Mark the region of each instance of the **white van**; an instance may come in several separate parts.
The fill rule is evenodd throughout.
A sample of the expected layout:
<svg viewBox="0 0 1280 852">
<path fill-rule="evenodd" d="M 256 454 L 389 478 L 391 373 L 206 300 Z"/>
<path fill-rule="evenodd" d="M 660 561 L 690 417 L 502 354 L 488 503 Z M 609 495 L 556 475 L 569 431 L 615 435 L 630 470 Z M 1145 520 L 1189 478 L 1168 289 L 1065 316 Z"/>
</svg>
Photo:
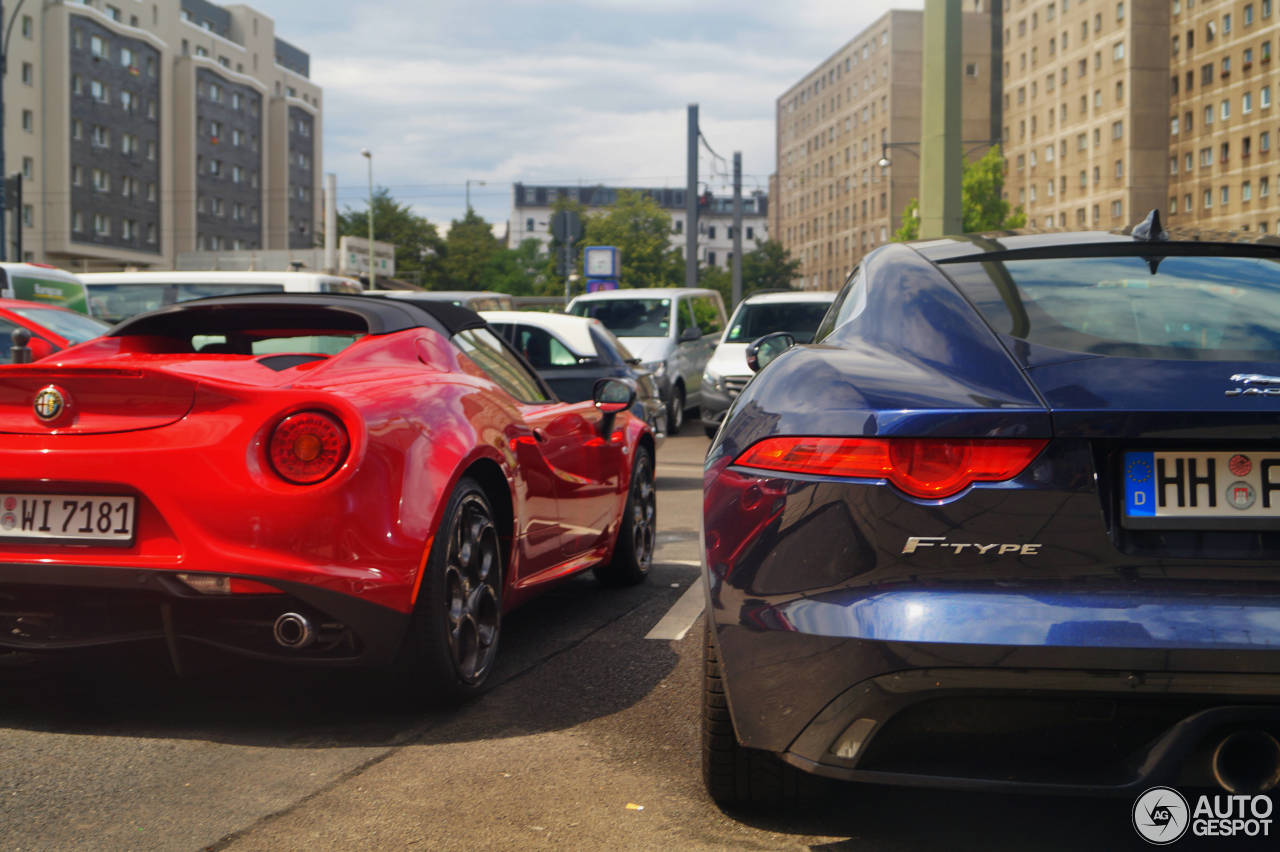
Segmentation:
<svg viewBox="0 0 1280 852">
<path fill-rule="evenodd" d="M 139 271 L 112 273 L 83 273 L 78 276 L 88 288 L 91 314 L 112 324 L 144 312 L 186 300 L 215 296 L 255 293 L 289 292 L 361 294 L 363 290 L 359 282 L 350 278 L 311 272 L 272 271 Z"/>
<path fill-rule="evenodd" d="M 90 313 L 85 285 L 76 275 L 46 264 L 12 262 L 0 264 L 0 297 L 17 299 L 59 306 L 81 313 Z"/>
</svg>

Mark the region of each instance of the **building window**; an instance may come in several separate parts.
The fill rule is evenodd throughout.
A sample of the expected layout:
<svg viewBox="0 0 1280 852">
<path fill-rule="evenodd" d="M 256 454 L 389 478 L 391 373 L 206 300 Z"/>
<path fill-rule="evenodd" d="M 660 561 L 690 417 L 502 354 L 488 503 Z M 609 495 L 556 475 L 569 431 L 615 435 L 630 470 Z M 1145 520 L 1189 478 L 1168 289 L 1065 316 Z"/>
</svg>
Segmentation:
<svg viewBox="0 0 1280 852">
<path fill-rule="evenodd" d="M 1229 13 L 1223 15 L 1223 23 L 1222 30 L 1224 35 L 1231 33 L 1232 23 L 1232 15 Z"/>
<path fill-rule="evenodd" d="M 1120 218 L 1122 215 L 1122 202 L 1118 200 L 1111 202 L 1111 214 L 1112 218 Z"/>
<path fill-rule="evenodd" d="M 1193 207 L 1192 200 L 1192 196 L 1190 193 L 1184 194 L 1183 207 L 1184 212 L 1191 212 Z"/>
<path fill-rule="evenodd" d="M 121 90 L 120 96 L 121 106 L 126 112 L 133 112 L 135 108 L 137 100 L 133 93 L 127 90 Z"/>
<path fill-rule="evenodd" d="M 33 178 L 34 172 L 34 159 L 31 157 L 22 157 L 22 174 L 24 178 L 29 180 Z"/>
<path fill-rule="evenodd" d="M 93 230 L 96 235 L 104 237 L 110 235 L 110 218 L 104 214 L 99 213 L 95 213 L 93 219 Z"/>
<path fill-rule="evenodd" d="M 1170 129 L 1171 135 L 1175 136 L 1179 134 L 1179 120 L 1176 116 L 1171 119 L 1170 125 Z"/>
<path fill-rule="evenodd" d="M 1230 74 L 1230 57 L 1228 56 L 1221 59 L 1221 76 L 1226 77 Z"/>
<path fill-rule="evenodd" d="M 91 174 L 93 187 L 97 192 L 109 192 L 111 182 L 109 173 L 103 169 L 93 168 Z"/>
<path fill-rule="evenodd" d="M 1117 121 L 1112 123 L 1112 140 L 1123 138 L 1123 121 Z"/>
<path fill-rule="evenodd" d="M 1259 149 L 1263 152 L 1268 152 L 1270 149 L 1270 135 L 1269 131 L 1262 131 L 1259 135 Z"/>
<path fill-rule="evenodd" d="M 1241 186 L 1241 198 L 1242 202 L 1249 202 L 1252 198 L 1252 189 L 1250 181 L 1244 181 Z"/>
<path fill-rule="evenodd" d="M 34 85 L 34 67 L 32 63 L 28 62 L 23 62 L 21 66 L 21 82 L 25 85 L 30 86 Z"/>
<path fill-rule="evenodd" d="M 1252 110 L 1252 93 L 1248 92 L 1242 93 L 1242 114 L 1249 114 Z"/>
<path fill-rule="evenodd" d="M 1229 160 L 1229 142 L 1222 142 L 1220 148 L 1220 162 L 1226 164 Z"/>
<path fill-rule="evenodd" d="M 1262 87 L 1260 91 L 1260 108 L 1265 109 L 1269 108 L 1271 105 L 1271 95 L 1270 86 L 1268 85 Z"/>
<path fill-rule="evenodd" d="M 21 114 L 21 125 L 23 130 L 29 133 L 34 132 L 34 114 L 32 110 L 24 109 Z"/>
<path fill-rule="evenodd" d="M 100 103 L 107 103 L 109 100 L 109 87 L 98 80 L 91 80 L 89 88 L 91 96 Z"/>
<path fill-rule="evenodd" d="M 33 17 L 29 15 L 23 15 L 21 22 L 21 33 L 24 38 L 29 39 L 33 39 L 34 35 L 34 24 Z"/>
<path fill-rule="evenodd" d="M 1266 198 L 1269 194 L 1269 177 L 1264 176 L 1259 179 L 1259 198 Z"/>
<path fill-rule="evenodd" d="M 1220 118 L 1225 121 L 1229 119 L 1230 115 L 1230 101 L 1225 99 L 1220 102 Z"/>
<path fill-rule="evenodd" d="M 91 144 L 96 147 L 110 147 L 110 132 L 104 125 L 92 125 L 90 138 Z"/>
<path fill-rule="evenodd" d="M 1205 189 L 1203 192 L 1203 207 L 1206 209 L 1211 209 L 1213 205 L 1212 198 L 1212 189 Z"/>
<path fill-rule="evenodd" d="M 134 55 L 131 49 L 127 47 L 122 47 L 120 51 L 120 65 L 123 67 L 132 67 L 134 63 Z"/>
<path fill-rule="evenodd" d="M 1123 160 L 1116 160 L 1114 166 L 1114 176 L 1117 178 L 1123 178 Z"/>
<path fill-rule="evenodd" d="M 1229 186 L 1222 186 L 1220 189 L 1220 202 L 1222 206 L 1227 206 L 1229 202 Z"/>
<path fill-rule="evenodd" d="M 1113 61 L 1118 61 L 1124 58 L 1124 42 L 1117 42 L 1113 47 Z"/>
</svg>

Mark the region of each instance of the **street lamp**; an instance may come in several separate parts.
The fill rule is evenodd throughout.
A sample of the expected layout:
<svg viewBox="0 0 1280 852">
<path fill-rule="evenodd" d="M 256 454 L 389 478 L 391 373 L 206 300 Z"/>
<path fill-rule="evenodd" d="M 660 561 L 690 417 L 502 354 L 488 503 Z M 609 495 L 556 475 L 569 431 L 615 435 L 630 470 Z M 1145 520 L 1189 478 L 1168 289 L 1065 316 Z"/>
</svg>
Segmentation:
<svg viewBox="0 0 1280 852">
<path fill-rule="evenodd" d="M 470 187 L 472 183 L 482 186 L 487 185 L 485 180 L 466 179 L 465 183 L 466 187 L 466 212 L 470 212 L 471 208 L 470 197 Z"/>
<path fill-rule="evenodd" d="M 362 148 L 360 154 L 368 160 L 368 181 L 369 191 L 368 224 L 368 254 L 369 276 L 369 290 L 375 289 L 374 244 L 374 198 L 372 164 L 372 151 L 367 148 Z"/>
</svg>

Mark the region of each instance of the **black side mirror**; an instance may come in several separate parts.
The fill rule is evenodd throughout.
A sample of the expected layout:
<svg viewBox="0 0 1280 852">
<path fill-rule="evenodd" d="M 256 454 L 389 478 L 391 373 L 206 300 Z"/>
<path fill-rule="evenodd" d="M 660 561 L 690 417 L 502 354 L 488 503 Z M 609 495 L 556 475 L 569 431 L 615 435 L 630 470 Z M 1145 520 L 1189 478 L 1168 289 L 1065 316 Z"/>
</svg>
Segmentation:
<svg viewBox="0 0 1280 852">
<path fill-rule="evenodd" d="M 745 353 L 748 366 L 753 372 L 758 372 L 769 363 L 796 344 L 794 336 L 788 332 L 775 332 L 756 339 L 748 346 Z"/>
<path fill-rule="evenodd" d="M 701 330 L 696 327 L 687 327 L 680 335 L 679 342 L 695 342 L 701 339 L 702 335 Z"/>
<path fill-rule="evenodd" d="M 630 408 L 635 402 L 637 394 L 636 387 L 629 379 L 606 377 L 597 380 L 594 385 L 592 397 L 595 407 L 603 413 L 600 426 L 601 434 L 606 437 L 612 430 L 616 415 Z"/>
</svg>

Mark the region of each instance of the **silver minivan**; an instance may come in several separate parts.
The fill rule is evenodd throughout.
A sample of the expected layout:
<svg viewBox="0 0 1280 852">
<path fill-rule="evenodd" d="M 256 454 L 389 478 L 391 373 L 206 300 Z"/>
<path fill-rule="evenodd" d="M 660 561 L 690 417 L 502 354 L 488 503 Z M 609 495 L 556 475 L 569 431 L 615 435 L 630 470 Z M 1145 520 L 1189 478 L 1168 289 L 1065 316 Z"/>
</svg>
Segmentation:
<svg viewBox="0 0 1280 852">
<path fill-rule="evenodd" d="M 703 371 L 726 324 L 726 315 L 720 294 L 716 290 L 697 288 L 637 288 L 605 291 L 578 296 L 567 306 L 567 313 L 599 319 L 655 376 L 668 411 L 668 434 L 676 434 L 684 422 L 686 411 L 694 414 L 701 403 Z"/>
</svg>

